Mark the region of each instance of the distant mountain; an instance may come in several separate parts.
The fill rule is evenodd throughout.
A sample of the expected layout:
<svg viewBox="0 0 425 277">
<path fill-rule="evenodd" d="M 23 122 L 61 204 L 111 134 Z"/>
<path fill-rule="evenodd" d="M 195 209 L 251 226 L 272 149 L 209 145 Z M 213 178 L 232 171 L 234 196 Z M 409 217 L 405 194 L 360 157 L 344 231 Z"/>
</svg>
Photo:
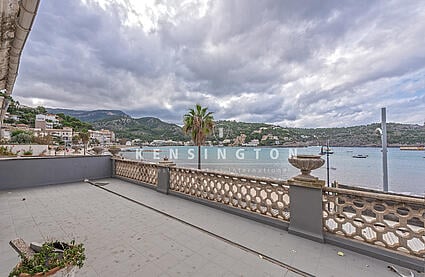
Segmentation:
<svg viewBox="0 0 425 277">
<path fill-rule="evenodd" d="M 295 128 L 285 127 L 263 123 L 251 123 L 223 120 L 218 120 L 213 132 L 207 139 L 217 143 L 223 140 L 228 139 L 232 141 L 241 134 L 245 134 L 245 143 L 257 138 L 261 145 L 273 146 L 277 143 L 282 146 L 297 146 L 324 145 L 329 138 L 331 146 L 380 146 L 380 137 L 375 134 L 375 129 L 381 126 L 377 123 L 359 126 L 332 128 Z M 151 141 L 157 139 L 183 141 L 191 140 L 183 132 L 181 127 L 175 124 L 164 122 L 157 118 L 151 117 L 133 118 L 120 110 L 104 110 L 86 111 L 62 109 L 46 109 L 51 113 L 61 113 L 72 116 L 89 123 L 96 129 L 106 129 L 113 130 L 118 138 L 137 139 L 144 141 Z M 409 145 L 425 145 L 425 126 L 413 124 L 387 123 L 388 142 L 390 146 Z"/>
<path fill-rule="evenodd" d="M 114 131 L 118 138 L 135 139 L 140 139 L 143 141 L 151 141 L 157 139 L 170 140 L 168 139 L 179 140 L 188 140 L 189 138 L 184 135 L 182 131 L 182 128 L 174 124 L 164 122 L 157 118 L 151 117 L 134 118 L 119 110 L 98 110 L 90 111 L 78 110 L 46 108 L 47 112 L 55 114 L 63 113 L 63 114 L 75 117 L 82 121 L 90 123 L 94 129 L 108 129 Z"/>
<path fill-rule="evenodd" d="M 151 117 L 144 117 L 136 119 L 128 116 L 114 118 L 96 121 L 92 123 L 93 127 L 97 129 L 106 129 L 113 130 L 119 138 L 136 139 L 140 139 L 143 141 L 151 141 L 157 139 L 168 140 L 170 139 L 178 141 L 187 141 L 189 138 L 183 134 L 182 128 L 175 124 L 168 123 L 164 122 L 157 118 Z"/>
<path fill-rule="evenodd" d="M 130 117 L 130 116 L 123 112 L 119 110 L 96 110 L 92 111 L 76 110 L 67 109 L 53 108 L 46 108 L 47 112 L 54 114 L 58 114 L 61 113 L 80 119 L 81 121 L 88 122 L 92 122 L 101 120 L 121 118 L 124 117 Z"/>
</svg>

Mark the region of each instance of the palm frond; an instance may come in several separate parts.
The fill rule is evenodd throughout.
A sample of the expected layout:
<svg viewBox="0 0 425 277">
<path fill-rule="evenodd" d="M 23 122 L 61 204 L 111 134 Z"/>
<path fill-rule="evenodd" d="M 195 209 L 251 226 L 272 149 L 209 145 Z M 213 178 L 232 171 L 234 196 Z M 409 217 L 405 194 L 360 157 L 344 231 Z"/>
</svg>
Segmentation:
<svg viewBox="0 0 425 277">
<path fill-rule="evenodd" d="M 206 138 L 212 131 L 214 124 L 213 112 L 207 112 L 209 108 L 196 104 L 194 109 L 189 109 L 187 113 L 183 117 L 183 124 L 184 122 L 183 130 L 186 134 L 190 134 L 193 141 L 195 145 L 199 146 L 205 143 Z"/>
</svg>

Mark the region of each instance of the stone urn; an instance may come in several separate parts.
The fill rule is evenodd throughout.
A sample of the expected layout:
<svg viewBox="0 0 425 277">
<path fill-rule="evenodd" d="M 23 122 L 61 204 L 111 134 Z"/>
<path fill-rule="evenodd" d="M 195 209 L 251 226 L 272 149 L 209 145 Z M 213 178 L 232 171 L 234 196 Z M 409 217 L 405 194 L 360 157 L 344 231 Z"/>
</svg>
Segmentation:
<svg viewBox="0 0 425 277">
<path fill-rule="evenodd" d="M 109 148 L 108 147 L 108 151 L 114 156 L 117 156 L 118 154 L 121 150 L 119 147 L 113 146 Z"/>
<path fill-rule="evenodd" d="M 96 146 L 91 149 L 95 152 L 96 155 L 100 155 L 102 154 L 104 149 L 102 149 L 104 148 L 100 146 Z"/>
<path fill-rule="evenodd" d="M 288 159 L 289 163 L 293 166 L 301 170 L 301 174 L 293 178 L 295 179 L 309 181 L 313 181 L 318 179 L 318 178 L 311 175 L 310 174 L 311 171 L 319 168 L 324 165 L 325 161 L 325 160 L 320 157 L 322 156 L 316 155 L 296 155 L 298 156 L 293 156 L 289 158 Z"/>
<path fill-rule="evenodd" d="M 176 163 L 175 163 L 168 159 L 168 157 L 164 157 L 163 160 L 159 161 L 158 163 L 159 165 L 171 167 L 176 166 Z"/>
</svg>

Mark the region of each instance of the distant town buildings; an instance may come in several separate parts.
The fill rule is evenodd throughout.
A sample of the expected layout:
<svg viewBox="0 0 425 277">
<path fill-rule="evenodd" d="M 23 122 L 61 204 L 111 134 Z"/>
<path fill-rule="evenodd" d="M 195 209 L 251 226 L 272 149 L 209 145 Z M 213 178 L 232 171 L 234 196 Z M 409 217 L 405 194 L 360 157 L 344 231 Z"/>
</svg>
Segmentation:
<svg viewBox="0 0 425 277">
<path fill-rule="evenodd" d="M 89 130 L 90 139 L 93 141 L 97 141 L 98 143 L 102 145 L 106 144 L 110 144 L 114 142 L 115 142 L 115 134 L 113 131 L 101 129 L 100 131 L 93 130 Z"/>
<path fill-rule="evenodd" d="M 170 140 L 154 140 L 149 144 L 152 146 L 176 146 L 183 145 L 183 142 L 181 142 Z"/>
<path fill-rule="evenodd" d="M 241 134 L 235 138 L 233 145 L 243 145 L 245 142 L 247 136 L 245 134 Z"/>
<path fill-rule="evenodd" d="M 6 141 L 11 140 L 12 131 L 18 130 L 27 131 L 32 133 L 34 137 L 39 138 L 52 137 L 52 143 L 57 144 L 71 145 L 73 137 L 78 135 L 78 133 L 70 127 L 62 127 L 61 123 L 58 116 L 54 114 L 38 114 L 35 116 L 34 129 L 27 124 L 15 124 L 13 123 L 3 124 L 1 131 L 1 138 Z M 99 131 L 95 130 L 88 130 L 91 141 L 104 145 L 115 143 L 115 133 L 112 131 L 103 129 Z M 5 118 L 15 121 L 19 120 L 18 116 L 7 113 Z"/>
</svg>

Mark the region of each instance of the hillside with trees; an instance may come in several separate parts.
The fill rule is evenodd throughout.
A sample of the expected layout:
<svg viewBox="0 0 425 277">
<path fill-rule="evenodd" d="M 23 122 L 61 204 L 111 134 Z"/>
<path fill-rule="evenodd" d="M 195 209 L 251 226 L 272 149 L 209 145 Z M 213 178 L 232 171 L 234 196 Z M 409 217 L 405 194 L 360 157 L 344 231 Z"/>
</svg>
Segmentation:
<svg viewBox="0 0 425 277">
<path fill-rule="evenodd" d="M 92 123 L 95 129 L 106 129 L 114 131 L 119 138 L 134 139 L 140 139 L 141 141 L 164 140 L 186 141 L 190 138 L 183 134 L 182 128 L 175 124 L 168 123 L 164 122 L 157 118 L 151 117 L 144 117 L 136 119 L 126 116 L 124 117 L 112 119 L 96 121 Z"/>
<path fill-rule="evenodd" d="M 333 146 L 378 146 L 381 142 L 380 136 L 376 134 L 375 130 L 381 126 L 377 123 L 350 127 L 328 128 L 287 128 L 275 125 L 256 123 L 247 123 L 231 121 L 218 121 L 215 130 L 215 135 L 217 138 L 217 128 L 223 128 L 223 132 L 224 138 L 233 138 L 241 134 L 246 134 L 246 142 L 255 139 L 261 140 L 266 135 L 273 136 L 277 136 L 280 145 L 292 146 L 299 145 L 325 145 L 328 138 Z M 390 146 L 411 145 L 425 145 L 425 126 L 412 124 L 388 123 L 387 126 L 388 142 Z M 273 139 L 267 139 L 261 142 L 262 145 L 274 145 L 277 141 Z"/>
<path fill-rule="evenodd" d="M 25 124 L 33 128 L 35 125 L 35 119 L 37 114 L 47 114 L 48 110 L 43 106 L 31 107 L 20 105 L 20 103 L 10 98 L 10 103 L 7 112 L 18 119 L 15 119 L 11 117 L 4 120 L 4 123 L 13 124 Z M 94 128 L 91 124 L 80 120 L 77 118 L 61 113 L 57 114 L 61 127 L 70 127 L 77 132 Z"/>
<path fill-rule="evenodd" d="M 76 110 L 67 109 L 53 108 L 46 108 L 47 112 L 54 114 L 62 114 L 70 116 L 78 119 L 85 122 L 92 122 L 104 120 L 109 120 L 124 117 L 129 117 L 127 114 L 121 111 L 117 110 L 96 110 L 92 111 Z"/>
<path fill-rule="evenodd" d="M 215 121 L 213 131 L 206 139 L 216 144 L 229 139 L 232 143 L 238 136 L 245 135 L 245 141 L 258 140 L 261 146 L 296 146 L 325 145 L 328 138 L 332 146 L 380 146 L 380 138 L 374 131 L 381 125 L 377 123 L 367 125 L 333 128 L 294 128 L 262 123 L 250 123 L 225 120 Z M 77 131 L 92 129 L 106 129 L 114 131 L 118 139 L 138 139 L 144 142 L 150 142 L 154 140 L 163 140 L 186 141 L 190 140 L 189 136 L 184 134 L 182 128 L 176 124 L 168 123 L 154 117 L 133 118 L 122 111 L 112 110 L 81 111 L 77 110 L 55 109 L 63 112 L 58 114 L 62 126 L 71 127 Z M 413 145 L 425 145 L 425 126 L 416 124 L 387 123 L 388 142 L 390 146 Z M 18 115 L 18 120 L 7 119 L 4 123 L 21 123 L 33 126 L 36 114 L 56 111 L 39 106 L 35 108 L 23 106 L 12 100 L 8 110 L 9 114 Z"/>
</svg>

